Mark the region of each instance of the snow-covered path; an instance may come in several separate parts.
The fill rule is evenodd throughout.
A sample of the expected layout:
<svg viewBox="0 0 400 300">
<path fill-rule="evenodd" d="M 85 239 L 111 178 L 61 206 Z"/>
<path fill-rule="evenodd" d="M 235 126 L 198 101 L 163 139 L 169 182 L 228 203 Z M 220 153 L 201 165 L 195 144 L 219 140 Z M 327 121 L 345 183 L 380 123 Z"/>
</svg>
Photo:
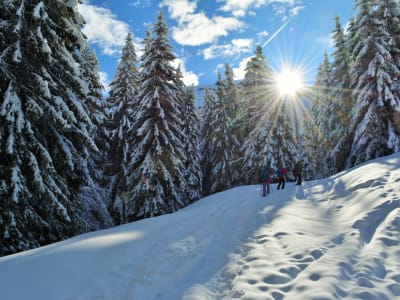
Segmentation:
<svg viewBox="0 0 400 300">
<path fill-rule="evenodd" d="M 400 154 L 377 160 L 324 180 L 308 182 L 299 187 L 289 183 L 284 191 L 274 191 L 264 199 L 259 186 L 243 186 L 205 198 L 179 212 L 77 237 L 49 246 L 11 256 L 0 258 L 0 299 L 80 300 L 87 299 L 183 299 L 187 300 L 217 299 L 396 299 L 400 297 Z"/>
<path fill-rule="evenodd" d="M 233 256 L 230 262 L 213 278 L 206 283 L 207 291 L 214 291 L 214 298 L 221 299 L 400 299 L 400 172 L 397 158 L 383 163 L 373 163 L 363 166 L 348 174 L 344 173 L 329 179 L 307 183 L 303 186 L 289 192 L 286 204 L 273 219 L 260 228 L 242 248 L 243 252 Z M 279 199 L 276 193 L 264 210 L 267 215 L 269 211 Z"/>
</svg>

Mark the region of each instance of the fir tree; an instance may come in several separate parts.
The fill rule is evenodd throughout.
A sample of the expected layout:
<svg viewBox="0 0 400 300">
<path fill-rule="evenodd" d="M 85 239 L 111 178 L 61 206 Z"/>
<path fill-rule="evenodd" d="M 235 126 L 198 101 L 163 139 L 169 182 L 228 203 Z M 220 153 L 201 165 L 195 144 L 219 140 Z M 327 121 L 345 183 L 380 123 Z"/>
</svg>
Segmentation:
<svg viewBox="0 0 400 300">
<path fill-rule="evenodd" d="M 219 72 L 216 84 L 216 95 L 217 99 L 215 107 L 215 119 L 212 121 L 211 126 L 214 132 L 211 141 L 214 144 L 215 150 L 211 159 L 212 170 L 211 171 L 211 185 L 210 189 L 211 193 L 222 191 L 232 187 L 232 173 L 231 164 L 233 155 L 232 151 L 234 146 L 233 145 L 237 142 L 232 143 L 232 138 L 234 136 L 231 124 L 230 113 L 230 106 L 231 104 L 228 99 L 226 93 L 225 84 Z"/>
<path fill-rule="evenodd" d="M 333 142 L 333 134 L 335 115 L 333 111 L 332 102 L 333 104 L 332 95 L 333 84 L 332 81 L 332 67 L 329 61 L 328 55 L 325 52 L 324 61 L 319 65 L 315 86 L 313 90 L 313 100 L 311 109 L 311 113 L 314 120 L 314 125 L 317 129 L 317 135 L 313 139 L 316 146 L 314 147 L 313 152 L 315 153 L 310 153 L 314 163 L 313 164 L 317 178 L 323 178 L 333 174 L 333 164 L 331 158 L 331 152 L 335 146 Z M 324 160 L 324 164 L 319 163 Z M 308 140 L 308 144 L 312 141 Z"/>
<path fill-rule="evenodd" d="M 185 135 L 185 143 L 184 141 L 186 155 L 185 170 L 185 175 L 184 175 L 186 184 L 185 189 L 185 193 L 186 203 L 189 204 L 201 198 L 202 194 L 202 174 L 200 164 L 201 157 L 200 156 L 200 121 L 198 112 L 195 103 L 195 95 L 194 88 L 191 87 L 184 91 L 183 116 L 183 131 Z"/>
<path fill-rule="evenodd" d="M 108 160 L 107 173 L 110 178 L 110 195 L 111 201 L 109 209 L 117 223 L 126 222 L 126 200 L 124 196 L 128 188 L 126 180 L 129 174 L 127 173 L 129 158 L 129 152 L 133 150 L 134 145 L 130 144 L 128 137 L 128 130 L 130 130 L 135 118 L 134 114 L 138 106 L 138 99 L 139 77 L 137 67 L 137 58 L 131 34 L 130 32 L 127 37 L 123 48 L 120 62 L 117 68 L 116 74 L 113 80 L 110 84 L 110 89 L 108 101 L 108 105 L 111 112 L 110 120 L 108 123 L 108 129 L 110 133 L 110 148 Z"/>
<path fill-rule="evenodd" d="M 350 72 L 354 89 L 354 96 L 356 100 L 354 117 L 351 126 L 351 151 L 347 166 L 352 166 L 373 158 L 389 154 L 400 150 L 400 136 L 392 117 L 400 111 L 400 101 L 399 96 L 393 89 L 393 82 L 398 79 L 399 69 L 398 62 L 393 54 L 398 52 L 398 47 L 393 36 L 399 31 L 392 25 L 398 21 L 398 14 L 388 12 L 389 7 L 398 9 L 399 4 L 389 1 L 358 0 L 355 5 L 359 12 L 356 21 L 355 30 L 358 40 L 353 50 L 354 62 Z"/>
<path fill-rule="evenodd" d="M 348 140 L 348 129 L 352 115 L 351 113 L 353 105 L 350 80 L 350 71 L 351 57 L 347 45 L 347 41 L 345 36 L 338 15 L 335 18 L 335 29 L 333 32 L 333 38 L 335 46 L 335 49 L 332 55 L 333 57 L 332 70 L 332 104 L 329 110 L 332 114 L 331 120 L 333 124 L 329 127 L 332 131 L 332 148 L 333 169 L 340 171 L 345 168 L 345 163 L 350 151 Z"/>
<path fill-rule="evenodd" d="M 248 136 L 252 130 L 254 130 L 263 114 L 263 108 L 268 99 L 272 97 L 271 90 L 272 74 L 273 74 L 267 59 L 264 55 L 261 46 L 257 46 L 253 57 L 248 62 L 246 66 L 244 79 L 241 83 L 241 92 L 242 102 L 246 110 L 246 115 L 245 120 L 247 120 L 247 124 L 242 124 L 246 128 L 244 135 Z"/>
<path fill-rule="evenodd" d="M 214 92 L 207 88 L 206 87 L 203 99 L 203 105 L 201 113 L 201 165 L 203 177 L 203 182 L 202 186 L 203 191 L 203 195 L 208 195 L 212 193 L 211 190 L 213 175 L 212 177 L 213 162 L 212 158 L 215 156 L 216 146 L 214 142 L 215 133 L 212 125 L 216 117 L 216 110 L 217 102 L 216 97 Z"/>
<path fill-rule="evenodd" d="M 266 103 L 263 110 L 264 114 L 256 127 L 250 134 L 249 138 L 243 146 L 246 150 L 244 158 L 244 165 L 245 171 L 244 176 L 250 180 L 250 183 L 256 183 L 259 179 L 259 172 L 262 167 L 268 167 L 272 173 L 281 165 L 291 171 L 299 158 L 296 138 L 293 123 L 288 114 L 286 100 L 277 98 Z"/>
<path fill-rule="evenodd" d="M 91 231 L 111 227 L 114 223 L 107 208 L 109 201 L 107 185 L 108 180 L 104 172 L 106 159 L 110 148 L 108 132 L 106 128 L 107 115 L 106 111 L 108 107 L 106 101 L 103 96 L 103 87 L 100 81 L 98 65 L 98 61 L 95 52 L 92 52 L 87 46 L 80 51 L 82 55 L 75 58 L 80 62 L 79 66 L 82 74 L 85 78 L 85 91 L 86 97 L 82 100 L 86 105 L 93 124 L 91 134 L 98 149 L 87 149 L 85 156 L 85 161 L 89 174 L 85 174 L 91 179 L 81 189 L 80 201 L 83 206 L 83 213 L 80 218 L 85 222 L 86 231 Z"/>
<path fill-rule="evenodd" d="M 83 207 L 78 199 L 81 186 L 90 182 L 89 173 L 85 160 L 88 152 L 97 150 L 91 135 L 94 126 L 88 112 L 88 108 L 82 100 L 88 96 L 88 79 L 77 66 L 84 60 L 81 50 L 87 48 L 87 43 L 80 30 L 83 20 L 76 10 L 74 2 L 54 1 L 34 1 L 14 0 L 2 4 L 0 11 L 2 41 L 0 45 L 0 75 L 2 79 L 0 83 L 0 247 L 1 255 L 23 250 L 66 238 L 84 230 L 84 224 L 79 219 Z"/>
<path fill-rule="evenodd" d="M 261 132 L 262 130 L 271 125 L 270 122 L 264 123 L 266 121 L 263 117 L 270 108 L 274 97 L 272 90 L 272 83 L 273 73 L 270 67 L 267 59 L 263 54 L 261 45 L 256 47 L 255 55 L 248 61 L 245 71 L 246 71 L 244 79 L 241 84 L 241 94 L 243 105 L 246 111 L 244 120 L 248 122 L 241 124 L 244 129 L 244 135 L 245 139 L 241 143 L 244 160 L 242 163 L 242 174 L 243 182 L 247 184 L 253 184 L 259 182 L 259 170 L 263 164 L 267 166 L 266 158 L 266 154 L 263 150 L 268 134 L 268 130 Z"/>
<path fill-rule="evenodd" d="M 185 164 L 186 158 L 184 148 L 184 134 L 182 130 L 182 123 L 179 119 L 181 112 L 178 106 L 180 103 L 176 81 L 176 71 L 171 64 L 175 58 L 168 40 L 168 30 L 161 11 L 153 28 L 152 36 L 147 40 L 142 59 L 138 108 L 130 135 L 133 139 L 132 143 L 136 147 L 130 151 L 129 176 L 129 216 L 131 220 L 159 215 L 175 211 L 185 205 L 183 197 L 185 184 Z M 141 181 L 141 174 L 146 176 L 147 185 Z"/>
<path fill-rule="evenodd" d="M 100 82 L 98 64 L 99 64 L 95 53 L 91 51 L 87 46 L 81 50 L 81 60 L 79 56 L 77 59 L 81 61 L 80 66 L 82 75 L 85 77 L 85 91 L 86 97 L 82 100 L 86 105 L 93 124 L 93 126 L 91 134 L 99 151 L 91 151 L 87 153 L 86 158 L 88 165 L 88 169 L 90 172 L 90 176 L 93 180 L 87 184 L 91 186 L 104 186 L 106 181 L 103 170 L 104 170 L 104 162 L 106 158 L 106 154 L 109 150 L 108 134 L 105 128 L 107 103 L 103 97 L 103 92 L 104 88 Z"/>
<path fill-rule="evenodd" d="M 224 97 L 223 105 L 227 115 L 227 124 L 230 135 L 226 137 L 230 139 L 230 152 L 229 173 L 231 177 L 230 179 L 231 185 L 239 184 L 242 179 L 241 169 L 242 161 L 241 145 L 244 139 L 243 125 L 245 121 L 244 107 L 240 101 L 238 88 L 234 80 L 234 74 L 232 68 L 227 64 L 225 64 L 225 80 L 223 81 Z"/>
</svg>

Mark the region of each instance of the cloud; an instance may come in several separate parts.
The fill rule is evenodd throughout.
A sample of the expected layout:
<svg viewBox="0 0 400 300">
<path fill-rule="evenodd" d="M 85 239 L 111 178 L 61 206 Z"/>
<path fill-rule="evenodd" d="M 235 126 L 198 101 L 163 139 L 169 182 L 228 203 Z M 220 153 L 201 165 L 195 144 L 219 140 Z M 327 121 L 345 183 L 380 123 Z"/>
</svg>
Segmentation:
<svg viewBox="0 0 400 300">
<path fill-rule="evenodd" d="M 228 12 L 237 17 L 243 17 L 247 14 L 253 14 L 252 9 L 257 9 L 264 6 L 272 5 L 273 9 L 277 15 L 289 14 L 289 16 L 297 15 L 298 11 L 305 7 L 301 6 L 302 0 L 217 0 L 217 2 L 224 2 L 225 4 L 221 7 L 221 11 Z"/>
<path fill-rule="evenodd" d="M 179 65 L 183 76 L 183 81 L 186 86 L 190 86 L 192 85 L 196 86 L 199 84 L 199 80 L 198 75 L 197 75 L 191 71 L 186 71 L 185 62 L 185 61 L 179 58 L 176 58 L 172 63 L 173 67 L 177 68 Z"/>
<path fill-rule="evenodd" d="M 150 0 L 134 0 L 136 1 L 132 1 L 129 5 L 130 6 L 138 8 L 139 7 L 149 7 L 151 4 Z"/>
<path fill-rule="evenodd" d="M 253 39 L 233 39 L 231 44 L 221 45 L 213 45 L 203 50 L 202 52 L 204 59 L 208 60 L 217 57 L 238 57 L 244 53 L 248 53 L 252 51 Z"/>
<path fill-rule="evenodd" d="M 245 71 L 247 64 L 252 57 L 253 56 L 251 56 L 242 60 L 237 68 L 233 68 L 234 75 L 235 80 L 240 80 L 244 79 L 245 75 Z"/>
<path fill-rule="evenodd" d="M 110 81 L 108 77 L 108 74 L 105 72 L 100 71 L 99 74 L 100 78 L 100 82 L 104 88 L 106 93 L 107 95 L 109 91 L 109 85 Z"/>
<path fill-rule="evenodd" d="M 227 12 L 231 12 L 234 16 L 241 16 L 241 17 L 245 16 L 249 8 L 252 7 L 257 8 L 266 3 L 266 0 L 219 0 L 216 2 L 226 2 L 224 3 L 226 4 L 221 7 L 221 11 Z"/>
<path fill-rule="evenodd" d="M 78 9 L 85 19 L 86 23 L 82 31 L 87 37 L 90 43 L 95 44 L 101 48 L 103 53 L 107 55 L 114 55 L 118 53 L 125 43 L 126 37 L 129 32 L 129 25 L 124 22 L 117 20 L 116 16 L 108 9 L 91 5 L 79 4 Z"/>
<path fill-rule="evenodd" d="M 243 27 L 244 23 L 240 21 L 236 18 L 230 17 L 215 16 L 211 18 L 207 17 L 203 12 L 195 13 L 197 6 L 196 2 L 191 2 L 188 0 L 163 0 L 159 6 L 167 6 L 170 17 L 178 22 L 178 26 L 174 26 L 172 29 L 172 35 L 176 42 L 183 45 L 197 46 L 214 42 L 221 36 L 227 36 L 229 31 L 237 30 Z"/>
</svg>

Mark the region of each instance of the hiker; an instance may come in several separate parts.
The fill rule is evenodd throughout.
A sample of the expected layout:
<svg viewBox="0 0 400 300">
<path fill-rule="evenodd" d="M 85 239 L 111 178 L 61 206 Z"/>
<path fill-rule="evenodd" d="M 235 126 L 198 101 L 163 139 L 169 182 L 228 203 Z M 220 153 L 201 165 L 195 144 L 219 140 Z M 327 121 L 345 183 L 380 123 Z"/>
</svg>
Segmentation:
<svg viewBox="0 0 400 300">
<path fill-rule="evenodd" d="M 295 166 L 294 171 L 295 172 L 293 172 L 296 178 L 296 185 L 301 185 L 302 181 L 302 177 L 303 166 L 302 161 L 298 161 Z"/>
<path fill-rule="evenodd" d="M 270 187 L 271 179 L 269 175 L 269 173 L 266 168 L 262 168 L 262 170 L 260 176 L 260 180 L 262 184 L 263 188 L 263 191 L 262 196 L 265 197 L 266 197 L 266 195 L 270 193 Z"/>
<path fill-rule="evenodd" d="M 277 170 L 276 174 L 278 178 L 278 184 L 277 189 L 279 190 L 280 188 L 284 189 L 285 185 L 285 178 L 288 171 L 287 170 L 287 169 L 282 166 L 280 166 Z"/>
</svg>

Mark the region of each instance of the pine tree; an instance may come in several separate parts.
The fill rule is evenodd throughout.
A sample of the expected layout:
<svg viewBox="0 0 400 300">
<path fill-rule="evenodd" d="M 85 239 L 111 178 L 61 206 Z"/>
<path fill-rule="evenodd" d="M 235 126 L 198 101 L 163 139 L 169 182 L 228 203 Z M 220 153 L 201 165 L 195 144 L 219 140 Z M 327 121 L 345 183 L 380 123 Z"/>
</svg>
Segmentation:
<svg viewBox="0 0 400 300">
<path fill-rule="evenodd" d="M 333 56 L 332 69 L 332 105 L 329 110 L 332 114 L 331 120 L 333 124 L 329 127 L 332 131 L 332 151 L 333 167 L 334 171 L 341 171 L 345 168 L 346 158 L 348 157 L 350 150 L 348 140 L 348 129 L 352 115 L 351 113 L 353 105 L 353 102 L 351 90 L 350 70 L 351 58 L 347 45 L 347 41 L 345 36 L 338 16 L 335 17 L 335 29 L 333 32 L 333 38 L 335 46 L 335 49 L 332 55 Z"/>
<path fill-rule="evenodd" d="M 185 189 L 185 193 L 186 203 L 189 204 L 201 198 L 202 194 L 202 173 L 200 163 L 201 158 L 200 155 L 200 121 L 198 112 L 195 103 L 195 95 L 194 88 L 191 87 L 183 91 L 184 100 L 183 107 L 183 131 L 185 135 L 185 139 L 184 146 L 186 155 L 185 168 L 185 175 L 184 175 L 186 184 Z"/>
<path fill-rule="evenodd" d="M 126 200 L 124 196 L 128 188 L 126 180 L 129 174 L 127 172 L 129 160 L 129 152 L 133 150 L 134 145 L 130 144 L 128 140 L 128 132 L 134 122 L 134 117 L 138 104 L 139 74 L 136 66 L 137 62 L 137 58 L 133 42 L 131 32 L 127 36 L 122 52 L 121 59 L 114 78 L 110 85 L 108 104 L 111 115 L 108 124 L 108 129 L 110 133 L 110 148 L 108 160 L 107 174 L 110 178 L 110 195 L 111 201 L 109 209 L 117 223 L 126 223 Z"/>
<path fill-rule="evenodd" d="M 215 150 L 212 157 L 210 157 L 212 167 L 210 181 L 211 185 L 210 189 L 211 193 L 219 192 L 228 189 L 232 187 L 232 173 L 231 164 L 233 155 L 232 151 L 236 141 L 232 142 L 232 137 L 234 138 L 233 130 L 230 117 L 230 103 L 226 93 L 225 84 L 220 73 L 218 73 L 218 78 L 216 84 L 216 95 L 215 112 L 214 114 L 215 118 L 210 125 L 214 132 L 211 141 L 214 144 Z"/>
<path fill-rule="evenodd" d="M 130 143 L 136 147 L 130 151 L 129 174 L 129 219 L 131 220 L 154 216 L 172 212 L 184 206 L 186 202 L 183 198 L 184 190 L 186 184 L 184 171 L 186 158 L 184 148 L 184 134 L 182 130 L 182 123 L 179 119 L 181 112 L 178 106 L 181 102 L 178 98 L 178 88 L 176 82 L 176 71 L 171 64 L 175 58 L 168 40 L 168 30 L 161 11 L 153 28 L 152 36 L 147 39 L 142 59 L 138 108 L 135 115 L 136 119 L 129 136 L 134 140 Z M 141 174 L 146 175 L 148 179 L 146 186 L 141 180 Z"/>
<path fill-rule="evenodd" d="M 315 153 L 310 153 L 310 158 L 312 158 L 315 172 L 317 178 L 323 178 L 333 174 L 333 163 L 331 157 L 331 153 L 334 147 L 333 138 L 333 134 L 335 115 L 333 111 L 332 102 L 333 104 L 332 95 L 333 86 L 332 79 L 332 67 L 329 61 L 328 55 L 325 52 L 324 60 L 319 66 L 315 85 L 313 91 L 313 99 L 311 110 L 311 114 L 313 118 L 313 123 L 317 130 L 317 135 L 313 138 L 315 145 L 312 151 Z M 310 139 L 306 142 L 313 143 Z M 324 160 L 324 164 L 319 163 Z"/>
<path fill-rule="evenodd" d="M 200 145 L 201 153 L 201 165 L 203 177 L 203 182 L 202 187 L 203 191 L 203 195 L 210 195 L 213 177 L 212 175 L 213 163 L 213 158 L 215 154 L 216 148 L 214 141 L 215 132 L 212 126 L 214 120 L 216 120 L 216 109 L 217 103 L 216 96 L 214 92 L 207 88 L 206 87 L 203 99 L 203 105 L 201 113 L 201 147 Z"/>
<path fill-rule="evenodd" d="M 400 150 L 400 136 L 393 119 L 400 109 L 400 102 L 399 95 L 394 92 L 393 85 L 399 74 L 399 65 L 394 55 L 398 50 L 394 37 L 398 31 L 394 25 L 398 20 L 398 14 L 389 13 L 389 3 L 398 10 L 399 4 L 389 1 L 358 0 L 355 5 L 359 12 L 355 22 L 356 35 L 359 39 L 353 48 L 354 63 L 350 72 L 354 89 L 354 96 L 356 100 L 354 117 L 351 126 L 351 151 L 347 166 L 352 166 L 368 160 L 395 152 Z"/>
<path fill-rule="evenodd" d="M 242 123 L 246 129 L 244 135 L 247 136 L 253 131 L 263 115 L 263 107 L 268 100 L 272 95 L 270 90 L 273 73 L 268 61 L 264 55 L 261 46 L 257 46 L 253 57 L 248 62 L 246 66 L 244 79 L 241 83 L 241 94 L 243 106 L 246 108 L 246 115 L 245 120 L 247 121 L 247 125 Z"/>
<path fill-rule="evenodd" d="M 263 54 L 261 45 L 256 47 L 255 55 L 248 61 L 245 71 L 246 71 L 244 79 L 241 84 L 241 94 L 243 106 L 246 108 L 245 119 L 246 123 L 241 124 L 244 129 L 244 134 L 245 140 L 241 142 L 244 159 L 242 163 L 242 177 L 245 184 L 253 184 L 259 182 L 259 170 L 263 164 L 267 166 L 266 157 L 266 153 L 262 153 L 268 134 L 268 130 L 261 133 L 262 129 L 267 129 L 266 127 L 270 126 L 270 122 L 265 122 L 264 116 L 271 106 L 275 97 L 272 91 L 272 83 L 273 73 L 270 67 L 267 59 Z"/>
<path fill-rule="evenodd" d="M 303 176 L 305 180 L 320 178 L 322 174 L 315 174 L 319 168 L 317 164 L 321 162 L 321 155 L 320 150 L 321 140 L 321 136 L 315 121 L 310 111 L 306 110 L 303 117 L 302 124 L 302 141 L 304 149 L 303 160 Z"/>
<path fill-rule="evenodd" d="M 54 1 L 34 1 L 15 0 L 2 3 L 1 12 L 0 77 L 0 151 L 0 255 L 27 249 L 66 238 L 84 230 L 84 223 L 79 219 L 82 209 L 79 199 L 80 187 L 90 182 L 89 173 L 85 160 L 88 152 L 98 150 L 91 135 L 94 126 L 88 112 L 88 108 L 82 100 L 88 95 L 87 78 L 78 67 L 79 63 L 77 58 L 82 56 L 81 50 L 87 48 L 87 43 L 80 30 L 83 20 L 77 12 L 74 2 Z"/>
<path fill-rule="evenodd" d="M 94 139 L 96 145 L 99 151 L 92 151 L 87 153 L 86 158 L 88 165 L 88 169 L 90 172 L 90 176 L 86 176 L 93 179 L 87 185 L 94 186 L 103 186 L 106 180 L 103 171 L 104 167 L 105 155 L 109 150 L 109 146 L 107 132 L 105 129 L 107 103 L 103 96 L 103 92 L 104 88 L 100 82 L 98 64 L 99 64 L 95 53 L 91 51 L 87 46 L 81 50 L 81 56 L 76 58 L 80 63 L 81 72 L 85 79 L 86 84 L 84 85 L 86 97 L 82 100 L 86 105 L 93 124 L 91 135 Z"/>
<path fill-rule="evenodd" d="M 228 124 L 227 124 L 230 134 L 227 138 L 230 138 L 230 158 L 229 167 L 230 181 L 232 186 L 240 184 L 242 178 L 241 169 L 243 156 L 241 150 L 241 146 L 244 139 L 243 125 L 245 122 L 245 112 L 243 104 L 240 102 L 239 91 L 234 79 L 234 74 L 232 69 L 229 64 L 225 64 L 225 80 L 223 81 L 224 97 L 223 105 L 228 117 Z"/>
<path fill-rule="evenodd" d="M 272 172 L 281 166 L 286 167 L 289 171 L 294 169 L 295 164 L 298 160 L 298 146 L 292 120 L 288 113 L 286 100 L 277 98 L 266 103 L 263 110 L 264 114 L 256 127 L 250 134 L 249 138 L 243 146 L 246 150 L 244 160 L 245 171 L 244 176 L 250 180 L 250 183 L 257 183 L 259 179 L 259 172 L 262 167 L 267 167 Z"/>
</svg>

